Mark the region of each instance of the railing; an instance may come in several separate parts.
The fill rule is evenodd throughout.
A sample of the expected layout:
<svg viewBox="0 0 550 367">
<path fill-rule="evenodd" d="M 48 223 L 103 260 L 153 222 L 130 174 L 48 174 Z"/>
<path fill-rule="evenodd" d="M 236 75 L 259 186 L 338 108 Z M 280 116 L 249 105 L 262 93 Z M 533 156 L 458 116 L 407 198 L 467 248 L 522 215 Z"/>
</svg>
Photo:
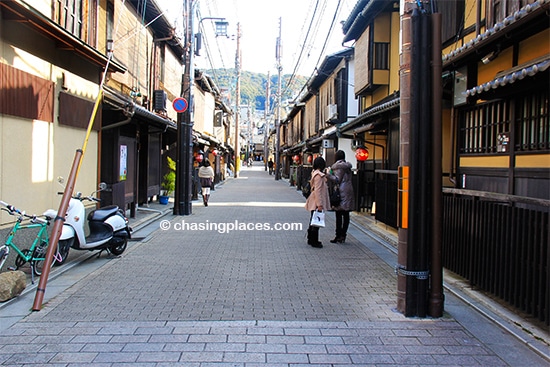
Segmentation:
<svg viewBox="0 0 550 367">
<path fill-rule="evenodd" d="M 499 298 L 522 312 L 548 325 L 550 317 L 549 266 L 549 240 L 550 226 L 549 221 L 550 201 L 469 190 L 451 189 L 444 188 L 443 193 L 443 266 L 465 278 L 474 286 Z"/>
</svg>

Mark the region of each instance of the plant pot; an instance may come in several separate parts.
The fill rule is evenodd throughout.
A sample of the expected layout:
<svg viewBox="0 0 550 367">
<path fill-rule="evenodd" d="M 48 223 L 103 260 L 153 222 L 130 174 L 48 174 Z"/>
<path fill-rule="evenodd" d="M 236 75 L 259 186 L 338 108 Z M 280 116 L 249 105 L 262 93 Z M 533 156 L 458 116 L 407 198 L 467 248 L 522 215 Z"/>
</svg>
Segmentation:
<svg viewBox="0 0 550 367">
<path fill-rule="evenodd" d="M 169 196 L 161 195 L 159 197 L 159 203 L 163 205 L 167 205 L 169 201 Z"/>
</svg>

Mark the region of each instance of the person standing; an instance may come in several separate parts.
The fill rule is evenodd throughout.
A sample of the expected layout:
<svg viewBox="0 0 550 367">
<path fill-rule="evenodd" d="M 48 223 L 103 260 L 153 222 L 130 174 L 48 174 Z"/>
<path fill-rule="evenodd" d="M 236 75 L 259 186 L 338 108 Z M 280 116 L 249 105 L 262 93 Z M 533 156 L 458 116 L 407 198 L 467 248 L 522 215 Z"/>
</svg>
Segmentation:
<svg viewBox="0 0 550 367">
<path fill-rule="evenodd" d="M 326 178 L 324 171 L 326 167 L 326 161 L 321 157 L 316 157 L 313 163 L 313 170 L 311 174 L 310 184 L 311 188 L 311 193 L 306 201 L 305 207 L 311 214 L 310 220 L 316 210 L 318 211 L 322 211 L 330 209 L 330 203 Z M 308 244 L 317 248 L 322 248 L 322 242 L 319 241 L 319 227 L 313 226 L 310 224 L 308 228 L 307 236 Z"/>
<path fill-rule="evenodd" d="M 333 243 L 345 243 L 350 220 L 350 213 L 354 208 L 354 194 L 352 182 L 352 167 L 351 163 L 345 161 L 345 152 L 339 149 L 335 154 L 336 162 L 331 166 L 332 174 L 338 181 L 341 200 L 339 205 L 333 208 L 335 210 L 336 220 L 336 229 L 335 238 L 329 242 Z"/>
<path fill-rule="evenodd" d="M 198 176 L 200 180 L 202 196 L 203 198 L 203 202 L 204 206 L 208 206 L 208 202 L 210 195 L 210 191 L 214 177 L 214 172 L 212 168 L 208 159 L 204 159 L 200 168 L 199 167 Z"/>
<path fill-rule="evenodd" d="M 273 173 L 274 167 L 274 163 L 272 159 L 270 158 L 267 164 L 268 166 L 269 171 L 269 175 L 272 175 Z"/>
</svg>

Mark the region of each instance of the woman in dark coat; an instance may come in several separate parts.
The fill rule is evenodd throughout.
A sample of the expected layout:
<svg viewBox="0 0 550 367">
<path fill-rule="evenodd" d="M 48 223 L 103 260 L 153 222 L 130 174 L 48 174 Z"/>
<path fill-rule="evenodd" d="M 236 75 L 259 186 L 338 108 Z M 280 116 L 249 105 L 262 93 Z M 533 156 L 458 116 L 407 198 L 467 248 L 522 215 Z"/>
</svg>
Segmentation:
<svg viewBox="0 0 550 367">
<path fill-rule="evenodd" d="M 329 242 L 333 243 L 341 243 L 345 242 L 350 220 L 350 211 L 353 211 L 355 205 L 354 194 L 352 183 L 352 167 L 351 163 L 345 161 L 345 152 L 339 149 L 335 154 L 336 162 L 331 167 L 332 175 L 337 178 L 339 185 L 341 200 L 340 204 L 334 208 L 336 216 L 336 234 L 334 239 Z"/>
</svg>

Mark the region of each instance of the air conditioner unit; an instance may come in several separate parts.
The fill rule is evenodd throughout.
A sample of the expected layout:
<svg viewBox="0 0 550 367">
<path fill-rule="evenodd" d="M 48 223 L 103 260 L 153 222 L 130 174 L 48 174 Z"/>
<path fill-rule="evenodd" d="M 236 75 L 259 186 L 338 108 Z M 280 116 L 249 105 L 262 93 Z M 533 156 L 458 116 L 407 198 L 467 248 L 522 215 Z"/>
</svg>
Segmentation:
<svg viewBox="0 0 550 367">
<path fill-rule="evenodd" d="M 329 122 L 337 119 L 338 118 L 337 105 L 335 104 L 330 104 L 326 106 L 326 122 Z"/>
<path fill-rule="evenodd" d="M 167 96 L 165 91 L 163 90 L 154 90 L 153 97 L 153 106 L 155 111 L 166 111 L 166 100 Z"/>
</svg>

